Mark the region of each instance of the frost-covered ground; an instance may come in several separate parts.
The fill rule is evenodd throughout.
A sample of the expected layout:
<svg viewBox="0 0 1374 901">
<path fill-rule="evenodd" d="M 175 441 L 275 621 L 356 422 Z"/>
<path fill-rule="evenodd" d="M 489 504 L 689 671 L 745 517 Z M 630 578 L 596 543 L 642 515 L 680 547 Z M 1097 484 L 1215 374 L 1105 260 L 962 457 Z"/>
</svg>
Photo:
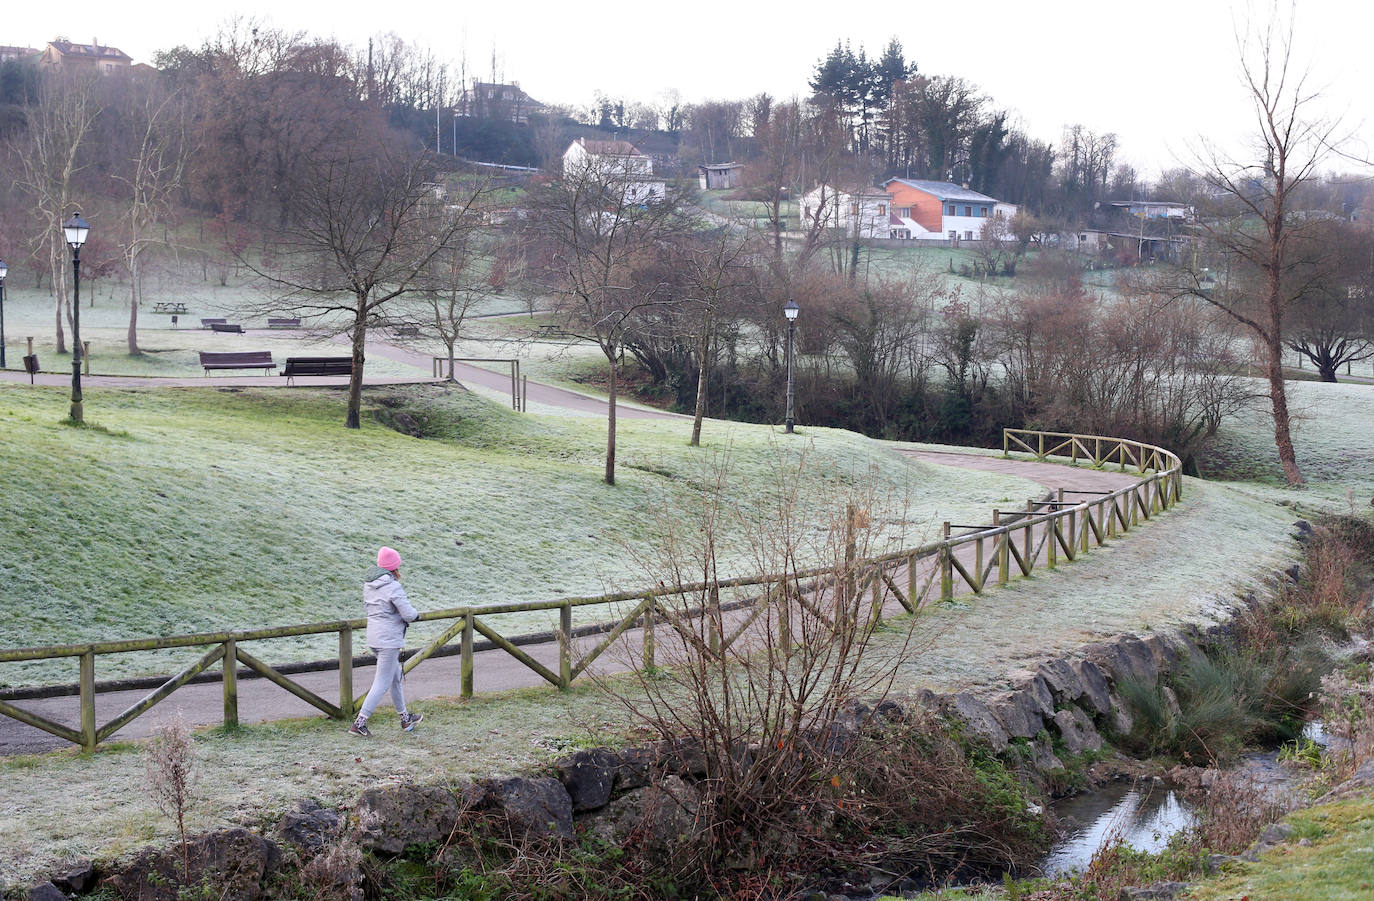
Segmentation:
<svg viewBox="0 0 1374 901">
<path fill-rule="evenodd" d="M 1355 383 L 1325 383 L 1310 381 L 1291 381 L 1286 384 L 1293 418 L 1293 438 L 1299 466 L 1308 485 L 1294 490 L 1285 486 L 1274 443 L 1273 427 L 1266 399 L 1259 406 L 1229 419 L 1201 459 L 1204 475 L 1238 480 L 1236 486 L 1269 500 L 1282 501 L 1317 509 L 1368 509 L 1374 499 L 1374 385 Z"/>
<path fill-rule="evenodd" d="M 690 421 L 624 421 L 620 423 L 618 485 L 601 483 L 606 425 L 596 418 L 523 416 L 455 389 L 421 387 L 368 390 L 365 405 L 403 410 L 432 437 L 418 441 L 367 418 L 361 431 L 344 430 L 341 391 L 242 389 L 91 390 L 86 395 L 87 418 L 108 430 L 72 430 L 59 424 L 67 405 L 63 390 L 0 385 L 0 471 L 0 532 L 7 536 L 0 581 L 23 614 L 0 617 L 0 647 L 16 647 L 330 621 L 359 615 L 358 579 L 379 543 L 402 549 L 411 594 L 423 610 L 598 594 L 646 583 L 633 555 L 646 553 L 669 526 L 692 526 L 705 486 L 728 460 L 725 482 L 737 515 L 721 529 L 725 575 L 759 570 L 749 539 L 775 517 L 784 473 L 800 472 L 799 513 L 805 522 L 830 520 L 854 491 L 870 485 L 884 503 L 893 540 L 915 545 L 929 539 L 937 522 L 979 517 L 1006 496 L 1021 500 L 1038 493 L 1027 481 L 912 463 L 876 442 L 840 430 L 810 429 L 786 442 L 770 427 L 709 422 L 700 450 L 686 447 Z M 191 652 L 150 652 L 131 657 L 101 657 L 98 678 L 176 671 Z M 336 652 L 332 635 L 277 640 L 259 650 L 270 660 L 330 659 Z M 0 666 L 0 685 L 75 680 L 71 660 Z M 549 613 L 524 613 L 494 620 L 507 635 L 553 627 Z M 579 607 L 576 624 L 604 621 L 613 611 Z M 417 641 L 445 626 L 417 624 Z"/>
</svg>

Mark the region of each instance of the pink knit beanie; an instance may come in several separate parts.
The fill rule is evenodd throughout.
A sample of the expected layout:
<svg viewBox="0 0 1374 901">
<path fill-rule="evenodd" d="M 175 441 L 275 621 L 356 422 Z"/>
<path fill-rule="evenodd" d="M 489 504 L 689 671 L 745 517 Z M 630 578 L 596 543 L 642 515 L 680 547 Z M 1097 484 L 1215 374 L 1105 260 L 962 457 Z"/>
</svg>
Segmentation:
<svg viewBox="0 0 1374 901">
<path fill-rule="evenodd" d="M 377 565 L 382 568 L 388 570 L 395 570 L 399 568 L 402 562 L 400 554 L 395 550 L 389 547 L 380 547 L 377 558 Z"/>
</svg>

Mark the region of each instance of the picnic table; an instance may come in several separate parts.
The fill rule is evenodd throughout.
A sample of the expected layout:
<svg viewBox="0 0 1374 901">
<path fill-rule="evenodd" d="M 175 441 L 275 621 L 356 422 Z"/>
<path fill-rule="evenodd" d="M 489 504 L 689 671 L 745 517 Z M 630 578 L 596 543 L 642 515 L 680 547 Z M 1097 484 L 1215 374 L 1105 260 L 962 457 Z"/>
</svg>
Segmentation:
<svg viewBox="0 0 1374 901">
<path fill-rule="evenodd" d="M 179 314 L 188 312 L 186 303 L 182 302 L 156 302 L 154 305 L 154 312 Z"/>
</svg>

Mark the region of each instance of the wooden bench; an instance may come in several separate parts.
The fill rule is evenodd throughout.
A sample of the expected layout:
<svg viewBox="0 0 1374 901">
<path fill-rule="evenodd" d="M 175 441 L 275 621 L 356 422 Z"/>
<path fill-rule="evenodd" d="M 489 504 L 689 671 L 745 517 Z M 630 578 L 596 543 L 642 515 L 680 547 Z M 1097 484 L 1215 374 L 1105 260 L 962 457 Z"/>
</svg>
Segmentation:
<svg viewBox="0 0 1374 901">
<path fill-rule="evenodd" d="M 232 324 L 221 322 L 213 322 L 210 326 L 212 331 L 220 333 L 230 333 L 243 334 L 244 330 L 241 324 Z"/>
<path fill-rule="evenodd" d="M 394 334 L 398 337 L 418 337 L 420 329 L 416 326 L 399 326 L 394 329 Z"/>
<path fill-rule="evenodd" d="M 221 318 L 201 318 L 200 322 L 201 322 L 203 328 L 209 329 L 218 324 L 222 325 L 227 323 L 227 319 Z"/>
<path fill-rule="evenodd" d="M 271 351 L 252 351 L 250 352 L 199 352 L 200 362 L 206 376 L 211 370 L 263 369 L 265 374 L 276 366 L 272 359 Z"/>
<path fill-rule="evenodd" d="M 299 376 L 351 376 L 353 371 L 353 361 L 351 357 L 288 357 L 281 374 L 288 378 L 288 385 L 292 384 L 294 377 Z"/>
<path fill-rule="evenodd" d="M 156 302 L 154 305 L 154 312 L 167 313 L 176 313 L 178 314 L 187 312 L 187 305 L 183 302 Z"/>
<path fill-rule="evenodd" d="M 301 318 L 268 318 L 268 328 L 299 328 L 301 323 Z"/>
</svg>

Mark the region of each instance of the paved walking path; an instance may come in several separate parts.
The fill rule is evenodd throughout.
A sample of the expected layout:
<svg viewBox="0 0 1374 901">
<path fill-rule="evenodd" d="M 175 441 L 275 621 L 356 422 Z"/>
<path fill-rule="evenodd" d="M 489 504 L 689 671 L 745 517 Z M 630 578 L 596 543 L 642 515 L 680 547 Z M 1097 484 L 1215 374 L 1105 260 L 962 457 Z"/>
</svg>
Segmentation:
<svg viewBox="0 0 1374 901">
<path fill-rule="evenodd" d="M 1022 476 L 1052 490 L 1061 488 L 1106 493 L 1133 483 L 1136 478 L 1129 474 L 960 453 L 902 449 L 898 452 L 927 463 Z M 120 739 L 145 737 L 168 719 L 180 715 L 192 726 L 219 724 L 222 716 L 222 688 L 216 683 L 188 685 L 117 733 Z M 241 678 L 238 687 L 239 718 L 244 723 L 320 715 L 319 711 L 266 680 Z M 500 649 L 475 653 L 475 692 L 483 693 L 544 684 L 543 678 Z M 406 690 L 408 700 L 457 695 L 459 691 L 459 657 L 430 658 L 407 677 Z M 0 716 L 0 754 L 32 753 L 69 746 L 67 742 L 8 717 Z M 125 377 L 90 377 L 85 384 L 125 387 L 222 384 L 282 386 L 281 378 L 263 377 L 156 379 Z M 556 387 L 530 382 L 529 397 L 540 404 L 588 412 L 605 412 L 605 400 Z M 80 710 L 75 696 L 16 702 L 40 716 L 78 728 Z M 623 672 L 640 652 L 640 631 L 634 628 L 624 635 L 614 650 L 600 658 L 590 671 L 600 673 Z M 105 692 L 96 697 L 97 722 L 105 723 L 146 696 L 148 690 Z M 298 683 L 326 699 L 338 699 L 338 675 L 336 670 L 292 676 Z M 459 363 L 458 379 L 509 392 L 510 376 Z M 431 355 L 381 343 L 369 347 L 369 354 L 427 366 Z M 526 653 L 550 669 L 558 671 L 558 644 L 550 642 L 524 647 Z M 372 681 L 373 667 L 357 667 L 354 674 L 354 695 L 360 699 Z M 633 417 L 667 417 L 679 415 L 640 407 L 621 407 L 621 415 Z M 602 635 L 574 639 L 574 661 L 601 642 Z M 744 623 L 745 611 L 727 614 L 727 631 Z M 671 631 L 660 628 L 657 641 L 670 653 Z M 960 549 L 960 560 L 972 571 L 972 545 Z M 919 583 L 923 583 L 934 560 L 920 562 Z M 895 584 L 906 585 L 907 574 L 904 567 L 892 574 Z M 67 384 L 65 376 L 40 376 L 45 384 Z M 343 384 L 345 379 L 311 379 L 316 384 Z M 885 612 L 900 612 L 896 599 L 886 601 Z M 369 384 L 413 380 L 368 379 Z M 360 640 L 355 653 L 365 653 Z"/>
</svg>

